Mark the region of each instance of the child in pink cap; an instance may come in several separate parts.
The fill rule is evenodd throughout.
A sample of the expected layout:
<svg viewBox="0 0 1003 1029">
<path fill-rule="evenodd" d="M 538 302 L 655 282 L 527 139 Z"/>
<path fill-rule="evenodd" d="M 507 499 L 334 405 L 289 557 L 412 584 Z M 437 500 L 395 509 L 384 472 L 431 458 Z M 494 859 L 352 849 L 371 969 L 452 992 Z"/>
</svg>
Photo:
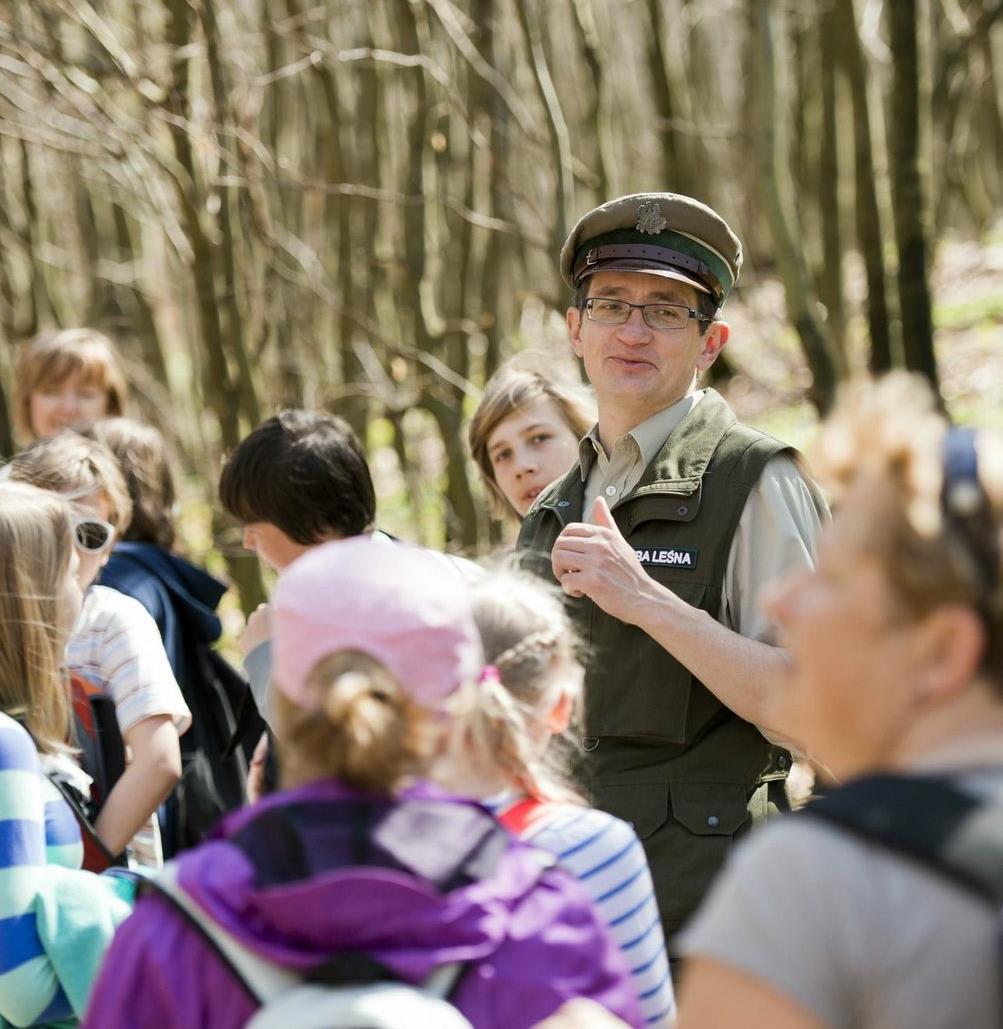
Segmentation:
<svg viewBox="0 0 1003 1029">
<path fill-rule="evenodd" d="M 460 969 L 448 1000 L 474 1027 L 530 1028 L 576 997 L 590 998 L 633 1026 L 642 1024 L 633 985 L 621 956 L 579 886 L 536 849 L 512 838 L 480 805 L 448 795 L 425 780 L 450 725 L 449 697 L 482 672 L 482 652 L 468 590 L 459 578 L 442 576 L 441 558 L 417 548 L 359 537 L 323 544 L 295 561 L 280 578 L 273 602 L 275 711 L 282 791 L 226 819 L 210 841 L 167 866 L 165 879 L 227 945 L 219 950 L 177 906 L 179 897 L 156 892 L 144 898 L 116 938 L 88 1012 L 88 1025 L 242 1026 L 266 1000 L 257 982 L 243 980 L 223 953 L 232 944 L 298 976 L 341 968 L 348 958 L 397 981 L 419 985 L 447 965 Z"/>
</svg>

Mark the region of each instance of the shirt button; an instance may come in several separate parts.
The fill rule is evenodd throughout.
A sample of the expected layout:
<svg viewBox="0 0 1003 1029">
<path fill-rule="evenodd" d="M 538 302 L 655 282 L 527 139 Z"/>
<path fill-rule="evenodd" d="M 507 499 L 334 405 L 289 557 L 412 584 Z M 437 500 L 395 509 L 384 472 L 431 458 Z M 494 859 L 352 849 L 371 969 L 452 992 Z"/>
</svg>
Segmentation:
<svg viewBox="0 0 1003 1029">
<path fill-rule="evenodd" d="M 605 494 L 610 497 L 616 496 L 617 491 L 617 487 L 610 485 L 605 488 Z"/>
<path fill-rule="evenodd" d="M 707 818 L 707 825 L 711 828 L 715 828 L 719 826 L 719 817 L 712 815 Z"/>
</svg>

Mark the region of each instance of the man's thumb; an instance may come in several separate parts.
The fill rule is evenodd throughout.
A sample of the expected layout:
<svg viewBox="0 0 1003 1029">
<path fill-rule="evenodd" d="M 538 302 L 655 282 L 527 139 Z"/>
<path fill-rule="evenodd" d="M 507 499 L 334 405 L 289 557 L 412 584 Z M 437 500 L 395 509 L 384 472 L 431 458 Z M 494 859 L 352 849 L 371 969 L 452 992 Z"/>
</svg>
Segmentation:
<svg viewBox="0 0 1003 1029">
<path fill-rule="evenodd" d="M 593 524 L 602 527 L 613 529 L 619 533 L 619 530 L 604 497 L 600 496 L 595 499 L 592 511 Z"/>
</svg>

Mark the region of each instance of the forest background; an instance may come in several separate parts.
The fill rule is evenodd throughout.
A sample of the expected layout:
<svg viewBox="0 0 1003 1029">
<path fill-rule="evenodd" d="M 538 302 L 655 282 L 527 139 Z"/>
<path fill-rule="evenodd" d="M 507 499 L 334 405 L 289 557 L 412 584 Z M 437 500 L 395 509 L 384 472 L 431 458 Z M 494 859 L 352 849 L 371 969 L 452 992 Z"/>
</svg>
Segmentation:
<svg viewBox="0 0 1003 1029">
<path fill-rule="evenodd" d="M 429 545 L 480 552 L 504 539 L 504 527 L 491 519 L 463 444 L 464 427 L 486 378 L 513 352 L 536 348 L 549 369 L 577 376 L 563 340 L 568 292 L 558 276 L 556 254 L 576 217 L 605 198 L 663 188 L 696 196 L 720 210 L 745 242 L 745 266 L 727 310 L 733 340 L 712 376 L 744 418 L 798 444 L 806 440 L 841 380 L 856 372 L 906 366 L 930 378 L 957 419 L 1002 425 L 1003 240 L 996 229 L 1003 190 L 1003 1 L 979 0 L 0 0 L 0 454 L 15 449 L 9 409 L 14 349 L 43 328 L 93 325 L 113 335 L 125 353 L 138 415 L 160 426 L 171 442 L 186 480 L 184 536 L 193 557 L 231 575 L 246 611 L 264 596 L 260 570 L 213 504 L 220 460 L 253 425 L 283 406 L 323 407 L 349 418 L 367 445 L 377 481 L 381 528 Z"/>
</svg>

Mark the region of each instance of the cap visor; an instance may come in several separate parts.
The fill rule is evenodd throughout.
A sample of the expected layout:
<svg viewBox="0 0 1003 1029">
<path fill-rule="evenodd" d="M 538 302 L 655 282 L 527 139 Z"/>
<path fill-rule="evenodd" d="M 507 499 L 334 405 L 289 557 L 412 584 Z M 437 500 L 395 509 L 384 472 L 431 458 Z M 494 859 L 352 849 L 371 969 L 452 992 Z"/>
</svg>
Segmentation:
<svg viewBox="0 0 1003 1029">
<path fill-rule="evenodd" d="M 712 291 L 705 284 L 681 271 L 663 267 L 655 267 L 640 260 L 623 259 L 602 262 L 586 267 L 579 277 L 579 282 L 599 272 L 608 271 L 628 271 L 639 272 L 675 280 L 692 286 L 700 292 L 710 295 Z"/>
</svg>

